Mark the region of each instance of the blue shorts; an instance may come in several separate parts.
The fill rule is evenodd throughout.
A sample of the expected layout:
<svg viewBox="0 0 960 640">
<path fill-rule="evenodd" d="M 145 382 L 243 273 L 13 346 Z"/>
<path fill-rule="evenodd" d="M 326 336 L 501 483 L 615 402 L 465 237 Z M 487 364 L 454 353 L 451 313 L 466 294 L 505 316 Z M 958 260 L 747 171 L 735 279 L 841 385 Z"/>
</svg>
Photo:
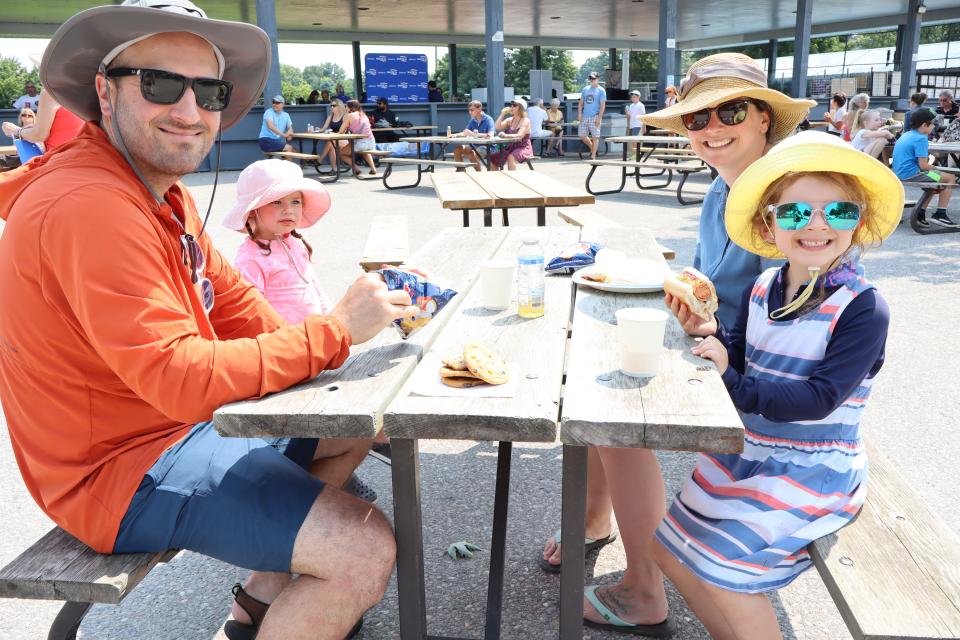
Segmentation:
<svg viewBox="0 0 960 640">
<path fill-rule="evenodd" d="M 283 150 L 287 143 L 286 139 L 282 138 L 262 137 L 258 139 L 258 141 L 260 147 L 263 152 L 278 152 Z"/>
<path fill-rule="evenodd" d="M 114 553 L 155 552 L 170 549 L 188 549 L 247 569 L 276 572 L 289 572 L 296 536 L 315 500 L 325 486 L 324 482 L 306 472 L 313 458 L 319 440 L 309 438 L 249 439 L 220 436 L 209 421 L 194 426 L 185 438 L 164 452 L 145 475 L 122 520 L 114 547 Z"/>
</svg>

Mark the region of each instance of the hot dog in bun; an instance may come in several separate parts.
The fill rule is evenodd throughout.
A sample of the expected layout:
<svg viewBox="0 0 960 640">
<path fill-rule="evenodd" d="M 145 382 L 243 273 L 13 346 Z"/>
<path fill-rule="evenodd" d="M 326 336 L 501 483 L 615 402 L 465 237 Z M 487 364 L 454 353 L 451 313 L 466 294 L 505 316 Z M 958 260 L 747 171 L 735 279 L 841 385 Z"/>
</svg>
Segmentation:
<svg viewBox="0 0 960 640">
<path fill-rule="evenodd" d="M 711 319 L 718 308 L 718 299 L 714 286 L 707 277 L 692 267 L 687 267 L 679 274 L 669 274 L 664 281 L 664 291 L 678 298 L 696 315 L 706 320 Z"/>
</svg>

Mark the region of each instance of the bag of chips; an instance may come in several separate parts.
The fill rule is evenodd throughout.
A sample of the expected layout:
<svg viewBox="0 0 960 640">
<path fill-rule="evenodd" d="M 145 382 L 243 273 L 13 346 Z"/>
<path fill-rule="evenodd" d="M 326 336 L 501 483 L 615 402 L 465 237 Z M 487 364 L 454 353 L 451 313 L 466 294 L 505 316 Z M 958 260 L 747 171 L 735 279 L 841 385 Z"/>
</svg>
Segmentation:
<svg viewBox="0 0 960 640">
<path fill-rule="evenodd" d="M 562 251 L 559 256 L 552 259 L 545 267 L 545 271 L 549 273 L 567 274 L 571 274 L 581 268 L 595 264 L 596 253 L 604 246 L 597 243 L 589 242 L 578 242 L 569 246 Z"/>
<path fill-rule="evenodd" d="M 389 290 L 396 290 L 400 289 L 406 291 L 410 297 L 413 305 L 421 309 L 415 316 L 402 318 L 394 321 L 394 325 L 405 339 L 415 331 L 428 323 L 458 292 L 452 289 L 442 287 L 433 281 L 424 273 L 413 269 L 386 266 L 375 272 L 382 277 Z"/>
</svg>

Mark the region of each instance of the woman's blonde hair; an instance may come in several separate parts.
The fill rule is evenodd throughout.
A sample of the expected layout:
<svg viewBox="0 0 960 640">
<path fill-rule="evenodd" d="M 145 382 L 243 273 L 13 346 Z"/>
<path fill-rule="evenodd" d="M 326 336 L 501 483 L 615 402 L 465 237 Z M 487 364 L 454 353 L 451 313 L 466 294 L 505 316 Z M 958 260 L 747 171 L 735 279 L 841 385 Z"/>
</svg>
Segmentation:
<svg viewBox="0 0 960 640">
<path fill-rule="evenodd" d="M 32 116 L 35 121 L 36 115 L 32 108 L 27 107 L 23 107 L 18 114 L 18 125 L 23 126 L 23 116 L 28 115 Z"/>
<path fill-rule="evenodd" d="M 853 127 L 851 131 L 851 135 L 855 135 L 861 129 L 865 128 L 865 122 L 867 118 L 875 114 L 879 115 L 879 111 L 872 109 L 865 109 L 857 112 L 858 114 L 853 124 Z"/>
</svg>

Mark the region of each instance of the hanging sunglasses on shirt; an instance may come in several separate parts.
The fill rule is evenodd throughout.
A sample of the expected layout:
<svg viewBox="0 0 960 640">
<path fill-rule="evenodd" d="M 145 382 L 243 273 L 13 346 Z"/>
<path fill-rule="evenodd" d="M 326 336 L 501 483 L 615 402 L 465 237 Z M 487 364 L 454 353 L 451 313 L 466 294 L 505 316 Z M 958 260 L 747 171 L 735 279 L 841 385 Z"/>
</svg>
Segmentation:
<svg viewBox="0 0 960 640">
<path fill-rule="evenodd" d="M 213 309 L 215 297 L 212 282 L 205 275 L 205 256 L 195 238 L 190 234 L 184 234 L 180 235 L 180 239 L 183 255 L 184 265 L 190 269 L 192 283 L 199 286 L 203 307 L 207 315 Z"/>
<path fill-rule="evenodd" d="M 707 108 L 681 115 L 681 120 L 685 128 L 690 131 L 700 131 L 708 126 L 712 113 L 716 112 L 718 118 L 723 125 L 734 126 L 743 122 L 748 114 L 748 109 L 751 99 L 740 99 L 723 103 L 713 108 Z"/>
<path fill-rule="evenodd" d="M 851 230 L 855 228 L 860 220 L 861 208 L 859 204 L 847 201 L 836 201 L 827 204 L 820 210 L 805 202 L 792 202 L 775 205 L 769 205 L 768 211 L 773 214 L 779 227 L 784 230 L 794 231 L 807 227 L 814 213 L 818 211 L 822 213 L 828 225 L 835 230 Z"/>
<path fill-rule="evenodd" d="M 125 68 L 114 68 L 106 71 L 106 77 L 111 78 L 130 76 L 138 76 L 140 80 L 140 89 L 142 97 L 150 103 L 165 105 L 174 104 L 180 100 L 188 86 L 192 87 L 198 107 L 207 111 L 216 112 L 222 111 L 228 106 L 233 86 L 231 82 L 214 78 L 188 78 L 179 74 L 155 69 Z"/>
</svg>

